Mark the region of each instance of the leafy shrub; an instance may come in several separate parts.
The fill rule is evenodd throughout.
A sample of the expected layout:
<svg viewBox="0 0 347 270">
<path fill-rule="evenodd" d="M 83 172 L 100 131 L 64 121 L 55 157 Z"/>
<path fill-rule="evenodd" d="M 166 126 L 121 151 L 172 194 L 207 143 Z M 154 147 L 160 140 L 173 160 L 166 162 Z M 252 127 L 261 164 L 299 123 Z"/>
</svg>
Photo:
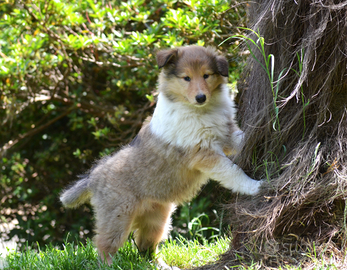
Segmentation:
<svg viewBox="0 0 347 270">
<path fill-rule="evenodd" d="M 18 1 L 10 0 L 0 4 L 0 115 L 1 119 L 0 142 L 1 173 L 0 177 L 1 211 L 2 219 L 8 222 L 18 220 L 16 227 L 9 236 L 17 235 L 31 242 L 38 241 L 41 245 L 50 242 L 62 242 L 66 232 L 83 237 L 91 235 L 92 214 L 88 205 L 73 211 L 65 211 L 58 200 L 60 190 L 75 179 L 76 175 L 88 169 L 96 157 L 108 154 L 130 141 L 139 129 L 144 118 L 152 113 L 155 102 L 157 71 L 154 54 L 156 50 L 166 47 L 194 44 L 218 46 L 225 38 L 238 31 L 236 26 L 242 26 L 245 16 L 243 7 L 232 1 L 233 9 L 229 1 L 220 0 L 198 1 L 148 1 L 143 0 L 123 1 L 113 0 L 108 2 L 87 0 L 60 1 L 28 0 Z M 230 64 L 231 79 L 235 80 L 239 73 L 241 57 L 237 53 L 236 45 L 225 43 L 218 48 L 227 54 Z"/>
</svg>

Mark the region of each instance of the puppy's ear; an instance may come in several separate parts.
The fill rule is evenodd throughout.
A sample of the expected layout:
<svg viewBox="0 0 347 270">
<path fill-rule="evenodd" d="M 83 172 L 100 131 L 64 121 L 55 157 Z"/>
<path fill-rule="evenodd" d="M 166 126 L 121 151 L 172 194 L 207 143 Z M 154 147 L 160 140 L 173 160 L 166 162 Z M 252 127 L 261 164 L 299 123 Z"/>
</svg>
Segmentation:
<svg viewBox="0 0 347 270">
<path fill-rule="evenodd" d="M 225 57 L 223 56 L 218 56 L 216 57 L 217 61 L 217 67 L 218 71 L 221 76 L 228 77 L 228 63 Z"/>
<path fill-rule="evenodd" d="M 159 69 L 165 66 L 170 63 L 174 63 L 177 61 L 178 51 L 177 49 L 168 49 L 166 50 L 162 50 L 157 52 L 156 58 Z"/>
</svg>

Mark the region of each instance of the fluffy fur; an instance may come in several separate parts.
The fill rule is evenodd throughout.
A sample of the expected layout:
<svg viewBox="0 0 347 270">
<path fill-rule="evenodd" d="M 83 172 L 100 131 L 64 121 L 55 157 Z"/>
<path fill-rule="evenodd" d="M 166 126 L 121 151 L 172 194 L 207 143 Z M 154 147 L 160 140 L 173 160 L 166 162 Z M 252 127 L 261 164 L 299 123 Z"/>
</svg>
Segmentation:
<svg viewBox="0 0 347 270">
<path fill-rule="evenodd" d="M 159 78 L 159 95 L 156 108 L 150 122 L 144 125 L 132 143 L 111 156 L 99 161 L 89 173 L 61 195 L 61 202 L 68 207 L 75 207 L 90 199 L 96 215 L 96 235 L 95 240 L 100 256 L 111 263 L 113 254 L 122 246 L 131 231 L 135 231 L 135 240 L 140 251 L 155 251 L 158 242 L 166 236 L 170 228 L 170 217 L 176 205 L 191 199 L 196 193 L 210 178 L 220 182 L 223 186 L 236 192 L 248 194 L 256 194 L 261 183 L 250 178 L 225 155 L 237 153 L 242 147 L 243 132 L 236 125 L 234 119 L 234 105 L 226 85 L 228 70 L 227 60 L 213 49 L 196 46 L 191 46 L 160 51 L 157 54 L 158 67 L 163 68 Z"/>
</svg>

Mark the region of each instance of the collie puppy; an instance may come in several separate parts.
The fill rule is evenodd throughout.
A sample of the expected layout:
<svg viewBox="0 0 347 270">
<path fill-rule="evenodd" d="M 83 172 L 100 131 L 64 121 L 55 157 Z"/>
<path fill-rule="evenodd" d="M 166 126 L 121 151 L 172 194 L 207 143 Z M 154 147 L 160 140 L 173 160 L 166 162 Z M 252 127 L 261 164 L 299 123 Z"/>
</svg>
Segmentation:
<svg viewBox="0 0 347 270">
<path fill-rule="evenodd" d="M 157 64 L 162 70 L 159 77 L 159 94 L 156 107 L 151 120 L 145 123 L 133 141 L 119 151 L 99 161 L 91 170 L 72 186 L 63 192 L 60 199 L 64 206 L 73 208 L 90 200 L 94 210 L 96 222 L 94 240 L 100 256 L 111 265 L 112 257 L 127 239 L 128 235 L 133 231 L 137 246 L 141 252 L 155 252 L 157 244 L 166 237 L 170 229 L 170 217 L 176 205 L 191 200 L 200 188 L 210 179 L 220 182 L 222 186 L 235 192 L 252 195 L 258 192 L 261 182 L 251 179 L 226 156 L 239 152 L 242 147 L 243 133 L 234 121 L 235 109 L 227 86 L 228 64 L 224 56 L 218 54 L 214 48 L 197 46 L 189 46 L 159 51 L 156 56 Z"/>
</svg>

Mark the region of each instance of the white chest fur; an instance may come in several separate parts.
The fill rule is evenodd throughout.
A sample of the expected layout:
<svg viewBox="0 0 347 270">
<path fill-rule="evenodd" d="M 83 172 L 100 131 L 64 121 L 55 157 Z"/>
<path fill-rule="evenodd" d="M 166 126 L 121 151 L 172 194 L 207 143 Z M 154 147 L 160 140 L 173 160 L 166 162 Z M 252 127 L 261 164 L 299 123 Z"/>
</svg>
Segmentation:
<svg viewBox="0 0 347 270">
<path fill-rule="evenodd" d="M 150 124 L 151 131 L 158 137 L 166 142 L 185 149 L 191 147 L 198 145 L 209 148 L 218 146 L 222 138 L 230 132 L 229 125 L 234 117 L 234 104 L 230 97 L 228 86 L 223 86 L 221 92 L 215 94 L 208 104 L 203 107 L 199 107 L 189 104 L 185 104 L 178 102 L 172 102 L 162 93 L 159 94 L 157 105 Z"/>
</svg>

